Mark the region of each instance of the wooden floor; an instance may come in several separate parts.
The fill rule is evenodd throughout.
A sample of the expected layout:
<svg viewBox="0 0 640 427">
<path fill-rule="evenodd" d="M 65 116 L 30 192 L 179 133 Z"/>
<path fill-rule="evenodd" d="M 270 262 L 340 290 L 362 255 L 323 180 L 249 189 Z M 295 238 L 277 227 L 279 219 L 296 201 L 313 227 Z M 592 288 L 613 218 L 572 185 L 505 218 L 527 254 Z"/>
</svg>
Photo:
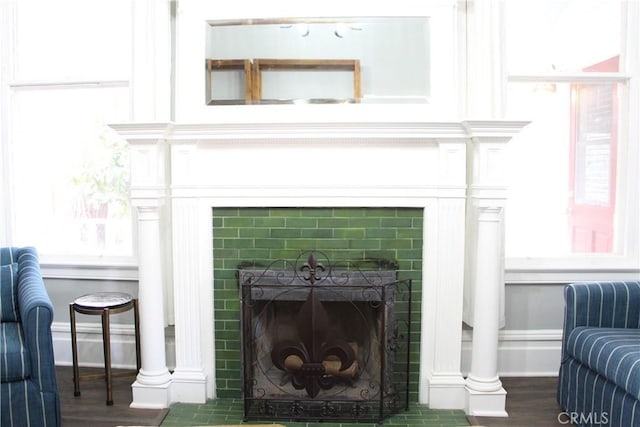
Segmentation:
<svg viewBox="0 0 640 427">
<path fill-rule="evenodd" d="M 81 382 L 81 396 L 73 397 L 72 367 L 57 367 L 58 384 L 61 395 L 63 427 L 104 427 L 128 425 L 143 426 L 159 426 L 169 410 L 145 410 L 128 408 L 132 398 L 131 385 L 135 377 L 122 377 L 113 379 L 113 395 L 114 405 L 106 406 L 106 387 L 102 380 Z M 540 427 L 560 425 L 557 418 L 560 411 L 555 398 L 557 378 L 502 378 L 503 385 L 507 392 L 506 408 L 509 418 L 467 417 L 471 425 L 488 427 L 509 426 L 533 426 Z M 81 374 L 89 371 L 83 370 Z"/>
<path fill-rule="evenodd" d="M 113 378 L 112 385 L 113 389 L 112 393 L 114 404 L 110 406 L 106 406 L 106 386 L 104 380 L 81 381 L 80 386 L 81 396 L 74 397 L 74 390 L 72 368 L 57 366 L 56 371 L 61 400 L 62 418 L 62 426 L 67 427 L 108 427 L 128 425 L 143 426 L 159 426 L 169 410 L 158 410 L 136 409 L 129 408 L 132 398 L 131 384 L 136 380 L 133 375 L 125 377 Z M 81 375 L 99 373 L 104 370 L 86 368 L 81 370 Z"/>
<path fill-rule="evenodd" d="M 503 377 L 501 380 L 507 393 L 506 404 L 506 410 L 509 416 L 505 418 L 474 417 L 468 416 L 471 425 L 488 427 L 511 426 L 529 426 L 542 427 L 563 425 L 557 420 L 561 410 L 556 401 L 556 390 L 557 378 L 538 377 L 514 378 Z"/>
</svg>

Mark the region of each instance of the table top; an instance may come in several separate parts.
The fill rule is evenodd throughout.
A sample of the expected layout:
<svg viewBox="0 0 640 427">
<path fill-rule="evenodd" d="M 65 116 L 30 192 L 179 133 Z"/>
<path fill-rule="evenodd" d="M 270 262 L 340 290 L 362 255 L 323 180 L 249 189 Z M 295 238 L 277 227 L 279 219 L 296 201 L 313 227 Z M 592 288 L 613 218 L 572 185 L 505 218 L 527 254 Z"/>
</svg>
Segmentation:
<svg viewBox="0 0 640 427">
<path fill-rule="evenodd" d="M 126 304 L 132 301 L 133 297 L 127 293 L 115 292 L 102 292 L 100 293 L 94 293 L 81 296 L 75 299 L 73 304 L 89 308 L 105 308 L 119 306 Z"/>
</svg>

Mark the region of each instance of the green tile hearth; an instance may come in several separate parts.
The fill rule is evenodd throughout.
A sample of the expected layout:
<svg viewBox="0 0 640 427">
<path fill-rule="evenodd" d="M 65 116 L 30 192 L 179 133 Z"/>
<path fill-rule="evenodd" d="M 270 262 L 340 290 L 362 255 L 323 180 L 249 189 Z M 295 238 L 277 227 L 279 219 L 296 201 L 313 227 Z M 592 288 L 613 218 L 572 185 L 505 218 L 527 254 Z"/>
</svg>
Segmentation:
<svg viewBox="0 0 640 427">
<path fill-rule="evenodd" d="M 176 426 L 199 426 L 268 424 L 274 423 L 289 427 L 310 427 L 319 425 L 326 427 L 356 426 L 361 427 L 378 426 L 378 423 L 355 423 L 328 421 L 324 422 L 278 421 L 251 421 L 243 422 L 243 401 L 239 399 L 215 399 L 203 404 L 194 404 L 176 403 L 171 406 L 168 414 L 160 426 L 172 427 Z M 422 405 L 411 403 L 409 411 L 394 415 L 385 419 L 383 424 L 390 426 L 466 426 L 470 425 L 463 411 L 459 410 L 442 410 L 430 409 Z"/>
</svg>

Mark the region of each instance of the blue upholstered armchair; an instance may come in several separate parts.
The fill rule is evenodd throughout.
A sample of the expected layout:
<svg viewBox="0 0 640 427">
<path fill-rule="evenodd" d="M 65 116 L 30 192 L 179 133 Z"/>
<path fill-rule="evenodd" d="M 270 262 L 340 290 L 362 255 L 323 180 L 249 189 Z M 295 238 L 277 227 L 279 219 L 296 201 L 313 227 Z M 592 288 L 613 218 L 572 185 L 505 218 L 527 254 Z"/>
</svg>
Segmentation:
<svg viewBox="0 0 640 427">
<path fill-rule="evenodd" d="M 59 394 L 56 381 L 51 326 L 53 318 L 53 307 L 43 283 L 36 249 L 30 247 L 20 248 L 0 248 L 0 426 L 61 426 L 61 418 Z"/>
<path fill-rule="evenodd" d="M 595 282 L 568 285 L 565 289 L 565 313 L 561 360 L 557 396 L 559 404 L 566 413 L 566 420 L 578 425 L 601 425 L 625 427 L 640 426 L 640 282 Z"/>
</svg>

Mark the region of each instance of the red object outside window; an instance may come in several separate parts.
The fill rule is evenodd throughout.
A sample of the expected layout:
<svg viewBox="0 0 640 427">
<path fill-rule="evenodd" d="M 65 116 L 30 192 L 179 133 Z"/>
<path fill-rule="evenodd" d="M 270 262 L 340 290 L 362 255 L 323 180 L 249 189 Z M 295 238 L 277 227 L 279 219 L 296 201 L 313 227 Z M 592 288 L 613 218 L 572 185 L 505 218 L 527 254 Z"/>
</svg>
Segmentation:
<svg viewBox="0 0 640 427">
<path fill-rule="evenodd" d="M 608 253 L 613 251 L 614 229 L 614 218 L 616 197 L 616 178 L 618 127 L 618 108 L 617 87 L 615 83 L 601 84 L 573 84 L 571 90 L 570 177 L 569 225 L 571 233 L 572 251 L 576 253 Z M 583 69 L 592 72 L 617 72 L 619 67 L 619 57 L 617 56 Z"/>
</svg>

